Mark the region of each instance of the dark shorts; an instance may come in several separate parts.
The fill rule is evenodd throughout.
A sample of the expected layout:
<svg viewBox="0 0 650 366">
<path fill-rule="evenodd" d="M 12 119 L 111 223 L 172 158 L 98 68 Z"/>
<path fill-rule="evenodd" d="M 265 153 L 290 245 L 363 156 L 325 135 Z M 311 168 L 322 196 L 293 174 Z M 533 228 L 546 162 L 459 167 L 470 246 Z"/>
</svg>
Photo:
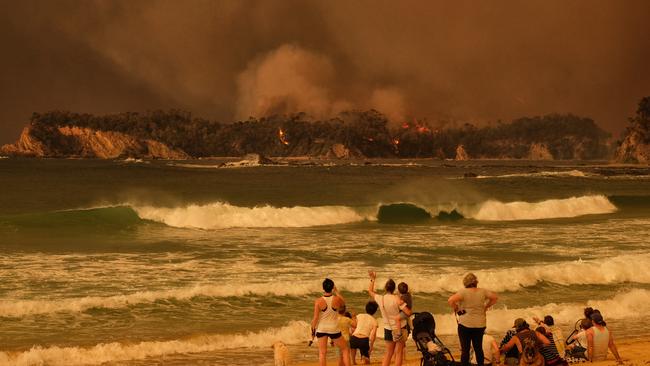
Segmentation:
<svg viewBox="0 0 650 366">
<path fill-rule="evenodd" d="M 350 336 L 350 348 L 353 349 L 359 349 L 360 351 L 361 356 L 368 357 L 369 359 L 369 348 L 370 350 L 369 338 L 358 338 L 354 336 Z"/>
<path fill-rule="evenodd" d="M 316 335 L 317 338 L 325 337 L 329 337 L 332 341 L 333 340 L 337 339 L 342 336 L 342 333 L 340 332 L 331 334 L 329 333 L 325 333 L 317 332 Z"/>
<path fill-rule="evenodd" d="M 387 329 L 384 329 L 384 340 L 387 341 L 393 341 L 393 338 L 392 331 Z M 406 341 L 406 337 L 407 338 L 409 333 L 408 332 L 405 327 L 401 329 L 402 335 L 402 341 Z"/>
</svg>

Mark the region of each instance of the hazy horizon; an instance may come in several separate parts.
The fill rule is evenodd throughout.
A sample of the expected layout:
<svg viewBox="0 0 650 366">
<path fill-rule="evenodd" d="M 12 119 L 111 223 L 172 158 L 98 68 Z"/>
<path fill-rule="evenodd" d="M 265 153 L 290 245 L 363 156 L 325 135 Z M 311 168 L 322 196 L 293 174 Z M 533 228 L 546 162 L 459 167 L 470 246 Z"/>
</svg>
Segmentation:
<svg viewBox="0 0 650 366">
<path fill-rule="evenodd" d="M 569 3 L 553 1 L 481 3 L 467 2 L 338 2 L 292 1 L 275 2 L 205 1 L 178 2 L 166 1 L 135 2 L 26 1 L 4 3 L 5 12 L 0 17 L 0 38 L 5 46 L 4 58 L 0 59 L 0 95 L 4 104 L 0 111 L 0 144 L 14 141 L 32 113 L 60 109 L 98 114 L 177 108 L 188 110 L 199 116 L 225 122 L 273 113 L 307 112 L 317 117 L 326 117 L 347 109 L 378 109 L 396 122 L 406 118 L 425 118 L 435 125 L 453 121 L 486 122 L 553 113 L 570 113 L 591 118 L 617 138 L 634 112 L 639 99 L 650 94 L 650 76 L 646 71 L 650 53 L 650 34 L 646 20 L 650 5 L 647 1 L 606 2 L 578 1 Z"/>
</svg>

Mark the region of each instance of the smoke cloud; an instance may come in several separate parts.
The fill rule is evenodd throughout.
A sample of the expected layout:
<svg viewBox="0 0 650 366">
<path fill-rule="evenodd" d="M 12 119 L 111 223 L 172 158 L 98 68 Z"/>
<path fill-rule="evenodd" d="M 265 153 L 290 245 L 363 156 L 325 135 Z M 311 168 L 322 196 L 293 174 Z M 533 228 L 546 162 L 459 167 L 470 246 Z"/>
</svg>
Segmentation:
<svg viewBox="0 0 650 366">
<path fill-rule="evenodd" d="M 650 54 L 650 29 L 647 25 L 650 3 L 643 0 L 613 1 L 503 1 L 496 3 L 429 1 L 308 1 L 288 0 L 280 2 L 223 0 L 157 1 L 57 1 L 29 0 L 5 3 L 0 18 L 0 44 L 4 45 L 0 66 L 0 144 L 14 140 L 32 112 L 59 109 L 98 113 L 176 108 L 187 109 L 200 116 L 225 122 L 272 113 L 306 112 L 316 117 L 325 117 L 346 109 L 376 108 L 397 122 L 415 117 L 442 124 L 452 121 L 480 123 L 555 112 L 588 116 L 613 133 L 621 132 L 641 96 L 650 95 L 650 73 L 646 72 Z"/>
</svg>

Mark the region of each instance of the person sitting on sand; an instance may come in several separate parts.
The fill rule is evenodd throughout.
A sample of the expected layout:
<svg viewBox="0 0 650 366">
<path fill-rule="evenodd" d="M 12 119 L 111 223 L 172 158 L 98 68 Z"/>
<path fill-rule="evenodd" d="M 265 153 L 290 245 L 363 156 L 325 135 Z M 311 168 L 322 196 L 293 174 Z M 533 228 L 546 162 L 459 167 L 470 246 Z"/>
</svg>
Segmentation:
<svg viewBox="0 0 650 366">
<path fill-rule="evenodd" d="M 562 356 L 565 354 L 565 339 L 561 329 L 554 324 L 554 318 L 550 315 L 546 315 L 543 320 L 543 321 L 538 318 L 534 318 L 538 325 L 544 327 L 546 331 L 545 334 L 552 335 L 552 340 L 559 355 Z M 551 339 L 548 335 L 547 338 Z"/>
<path fill-rule="evenodd" d="M 585 319 L 580 319 L 580 331 L 572 335 L 567 339 L 566 344 L 567 344 L 565 356 L 566 360 L 570 363 L 576 363 L 585 361 L 587 358 L 586 352 L 587 340 L 586 331 L 593 326 L 591 320 Z"/>
<path fill-rule="evenodd" d="M 593 326 L 586 331 L 588 355 L 589 360 L 593 362 L 606 360 L 607 356 L 607 350 L 609 349 L 615 357 L 618 363 L 622 363 L 621 357 L 620 357 L 612 335 L 608 329 L 602 316 L 599 312 L 591 314 Z"/>
<path fill-rule="evenodd" d="M 517 347 L 513 347 L 505 353 L 504 358 L 504 366 L 514 366 L 518 365 L 519 361 L 519 352 Z M 517 332 L 515 328 L 510 328 L 506 333 L 500 344 L 500 349 L 511 340 L 515 336 Z"/>
<path fill-rule="evenodd" d="M 353 364 L 356 364 L 356 350 L 359 349 L 361 355 L 361 359 L 364 364 L 370 364 L 370 356 L 374 347 L 374 343 L 376 338 L 376 333 L 378 325 L 374 315 L 377 311 L 379 306 L 374 300 L 370 300 L 365 307 L 366 314 L 360 314 L 354 317 L 351 324 L 355 329 L 350 338 L 351 357 Z"/>
<path fill-rule="evenodd" d="M 345 366 L 350 366 L 350 361 L 348 348 L 348 344 L 343 338 L 338 326 L 338 310 L 345 305 L 344 299 L 339 295 L 334 283 L 331 279 L 327 278 L 322 283 L 324 295 L 315 300 L 313 318 L 311 323 L 312 335 L 316 336 L 318 341 L 319 357 L 319 366 L 326 366 L 327 346 L 328 338 L 332 340 L 339 349 Z"/>
<path fill-rule="evenodd" d="M 547 333 L 546 327 L 540 326 L 535 330 L 549 339 L 550 344 L 542 346 L 539 351 L 544 358 L 546 366 L 564 366 L 568 365 L 566 361 L 559 354 L 554 342 L 553 334 L 549 330 Z"/>
<path fill-rule="evenodd" d="M 504 353 L 516 346 L 520 355 L 520 360 L 524 357 L 523 352 L 525 343 L 532 342 L 535 348 L 538 352 L 542 347 L 550 344 L 550 341 L 543 335 L 536 331 L 531 330 L 527 322 L 521 318 L 515 319 L 514 326 L 513 326 L 517 331 L 516 335 L 506 344 L 500 348 L 500 352 Z"/>
<path fill-rule="evenodd" d="M 484 357 L 482 349 L 482 340 L 486 325 L 486 312 L 490 307 L 496 303 L 498 298 L 496 294 L 488 290 L 477 287 L 478 283 L 477 277 L 472 273 L 468 273 L 463 280 L 464 288 L 459 291 L 448 299 L 448 303 L 452 308 L 454 313 L 458 315 L 458 333 L 461 349 L 461 366 L 469 366 L 470 350 L 470 343 L 474 348 L 478 366 L 483 366 L 484 362 Z"/>
<path fill-rule="evenodd" d="M 396 289 L 395 282 L 391 279 L 387 280 L 384 288 L 386 293 L 382 295 L 377 294 L 374 289 L 376 277 L 375 271 L 369 271 L 370 282 L 368 290 L 371 297 L 379 304 L 379 308 L 381 312 L 384 324 L 384 336 L 386 348 L 382 362 L 382 366 L 389 366 L 394 353 L 395 355 L 395 366 L 401 366 L 403 362 L 403 352 L 407 335 L 402 333 L 402 330 L 397 326 L 395 317 L 399 315 L 399 297 L 393 293 Z"/>
</svg>

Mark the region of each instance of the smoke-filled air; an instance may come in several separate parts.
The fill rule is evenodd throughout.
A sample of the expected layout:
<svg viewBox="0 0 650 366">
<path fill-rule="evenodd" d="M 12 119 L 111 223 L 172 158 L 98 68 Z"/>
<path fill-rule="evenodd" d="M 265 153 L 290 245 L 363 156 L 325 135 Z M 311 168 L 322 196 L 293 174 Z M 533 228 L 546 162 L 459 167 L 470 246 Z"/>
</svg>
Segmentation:
<svg viewBox="0 0 650 366">
<path fill-rule="evenodd" d="M 437 126 L 469 122 L 479 124 L 551 113 L 572 113 L 592 118 L 606 130 L 619 135 L 639 98 L 649 93 L 650 77 L 645 71 L 650 52 L 646 20 L 649 5 L 645 1 L 599 2 L 580 1 L 571 3 L 541 1 L 480 4 L 468 1 L 400 2 L 239 1 L 141 2 L 58 1 L 54 3 L 32 0 L 5 4 L 0 20 L 3 45 L 0 121 L 0 144 L 14 141 L 31 113 L 60 109 L 99 114 L 177 108 L 191 111 L 201 117 L 228 122 L 271 114 L 305 112 L 317 118 L 332 117 L 342 110 L 375 108 L 397 123 L 414 118 L 426 119 Z"/>
<path fill-rule="evenodd" d="M 325 366 L 330 365 L 437 366 L 562 366 L 589 361 L 592 366 L 641 366 L 650 360 L 650 127 L 650 0 L 349 1 L 335 0 L 0 0 L 0 366 L 199 366 Z"/>
</svg>

